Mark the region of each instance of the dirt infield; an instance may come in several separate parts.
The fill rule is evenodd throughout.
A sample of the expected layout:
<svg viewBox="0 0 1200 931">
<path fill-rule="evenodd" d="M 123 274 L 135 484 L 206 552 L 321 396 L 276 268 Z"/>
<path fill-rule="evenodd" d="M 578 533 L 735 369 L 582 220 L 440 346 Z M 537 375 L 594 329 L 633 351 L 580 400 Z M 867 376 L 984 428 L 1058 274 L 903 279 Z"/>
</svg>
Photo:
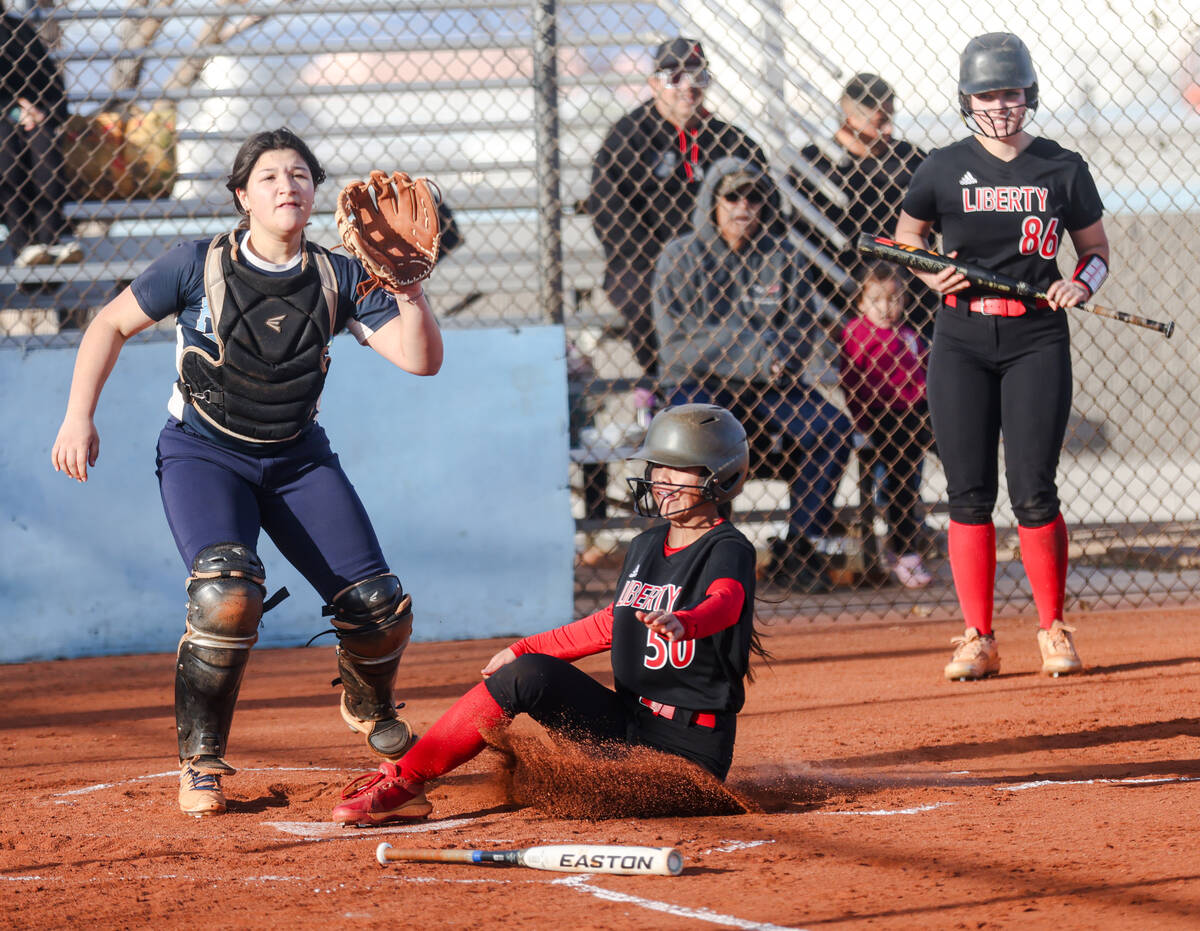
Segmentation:
<svg viewBox="0 0 1200 931">
<path fill-rule="evenodd" d="M 948 683 L 940 677 L 956 627 L 944 621 L 773 624 L 768 641 L 777 658 L 750 689 L 729 787 L 759 811 L 744 814 L 584 820 L 510 803 L 498 754 L 486 753 L 430 791 L 436 809 L 429 822 L 408 828 L 343 829 L 325 820 L 345 781 L 373 766 L 338 718 L 331 648 L 255 651 L 235 721 L 230 760 L 241 772 L 226 782 L 231 812 L 220 818 L 193 821 L 177 812 L 170 656 L 157 655 L 0 666 L 0 802 L 6 812 L 0 834 L 0 926 L 18 928 L 443 928 L 515 926 L 541 928 L 730 928 L 1197 927 L 1200 908 L 1200 610 L 1162 610 L 1075 616 L 1086 676 L 1057 680 L 1038 677 L 1033 625 L 1028 618 L 999 621 L 1003 675 L 982 683 Z M 675 845 L 685 855 L 685 872 L 676 878 L 549 873 L 511 867 L 375 863 L 374 848 L 385 839 L 394 846 L 507 848 L 561 842 Z M 401 668 L 412 722 L 424 728 L 471 684 L 500 641 L 413 645 Z"/>
</svg>

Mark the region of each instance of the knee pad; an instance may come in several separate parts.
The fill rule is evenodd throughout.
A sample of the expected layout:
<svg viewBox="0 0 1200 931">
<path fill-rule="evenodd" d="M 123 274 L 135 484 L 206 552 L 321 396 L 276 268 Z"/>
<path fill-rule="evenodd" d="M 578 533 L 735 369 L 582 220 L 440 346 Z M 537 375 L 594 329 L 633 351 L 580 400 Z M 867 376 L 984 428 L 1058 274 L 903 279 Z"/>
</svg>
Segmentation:
<svg viewBox="0 0 1200 931">
<path fill-rule="evenodd" d="M 335 596 L 324 612 L 332 615 L 332 623 L 338 637 L 340 649 L 356 659 L 371 662 L 383 662 L 399 657 L 408 643 L 412 628 L 411 597 L 404 593 L 398 578 L 391 573 L 366 579 L 345 588 Z"/>
<path fill-rule="evenodd" d="M 258 625 L 264 611 L 265 573 L 261 561 L 251 549 L 239 543 L 221 543 L 205 547 L 194 559 L 187 587 L 189 597 L 186 640 L 197 647 L 249 650 L 258 639 Z"/>
</svg>

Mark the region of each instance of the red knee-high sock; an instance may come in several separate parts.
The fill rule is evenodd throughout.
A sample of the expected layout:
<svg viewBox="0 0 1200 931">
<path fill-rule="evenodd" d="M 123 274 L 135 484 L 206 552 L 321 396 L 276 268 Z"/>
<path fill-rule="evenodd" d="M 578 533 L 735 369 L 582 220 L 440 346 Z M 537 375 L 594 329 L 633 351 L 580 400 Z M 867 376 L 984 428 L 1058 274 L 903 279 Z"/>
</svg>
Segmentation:
<svg viewBox="0 0 1200 931">
<path fill-rule="evenodd" d="M 484 683 L 480 682 L 461 698 L 435 722 L 398 764 L 401 777 L 408 782 L 419 785 L 448 772 L 477 755 L 486 746 L 481 732 L 504 725 L 510 720 L 488 691 Z"/>
<path fill-rule="evenodd" d="M 975 628 L 981 635 L 991 635 L 996 563 L 996 541 L 994 524 L 964 524 L 950 521 L 948 536 L 949 557 L 955 586 L 966 628 Z"/>
<path fill-rule="evenodd" d="M 1032 592 L 1042 629 L 1049 629 L 1054 620 L 1062 620 L 1068 562 L 1068 532 L 1063 518 L 1060 513 L 1053 521 L 1043 526 L 1031 528 L 1019 526 L 1019 536 L 1022 559 Z"/>
</svg>

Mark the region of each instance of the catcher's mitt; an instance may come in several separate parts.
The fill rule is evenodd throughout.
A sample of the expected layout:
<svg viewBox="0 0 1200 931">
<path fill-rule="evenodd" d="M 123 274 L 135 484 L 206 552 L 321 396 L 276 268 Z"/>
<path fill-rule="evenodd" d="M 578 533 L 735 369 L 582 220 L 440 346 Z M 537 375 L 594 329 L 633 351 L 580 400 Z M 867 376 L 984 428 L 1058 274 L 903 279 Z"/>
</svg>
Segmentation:
<svg viewBox="0 0 1200 931">
<path fill-rule="evenodd" d="M 339 193 L 335 215 L 338 231 L 345 248 L 360 261 L 370 276 L 370 281 L 359 284 L 360 298 L 379 286 L 393 293 L 428 276 L 436 263 L 439 245 L 439 225 L 437 204 L 427 179 L 411 179 L 408 174 L 397 171 L 389 175 L 373 169 L 367 182 L 355 181 L 348 184 Z"/>
</svg>

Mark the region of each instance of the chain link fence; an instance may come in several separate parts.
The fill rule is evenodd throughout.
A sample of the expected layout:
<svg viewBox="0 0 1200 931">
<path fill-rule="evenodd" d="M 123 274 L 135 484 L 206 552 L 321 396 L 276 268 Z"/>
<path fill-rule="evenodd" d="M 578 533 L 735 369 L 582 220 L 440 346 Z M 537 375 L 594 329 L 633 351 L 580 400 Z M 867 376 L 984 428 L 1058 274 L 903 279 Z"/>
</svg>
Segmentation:
<svg viewBox="0 0 1200 931">
<path fill-rule="evenodd" d="M 426 2 L 422 0 L 70 3 L 39 2 L 6 13 L 2 188 L 6 245 L 0 252 L 0 340 L 18 351 L 74 345 L 91 316 L 177 239 L 209 237 L 234 225 L 233 203 L 223 184 L 238 145 L 250 133 L 287 124 L 310 143 L 328 171 L 310 232 L 315 242 L 334 244 L 333 197 L 342 184 L 375 168 L 399 168 L 437 180 L 457 235 L 426 289 L 447 328 L 565 324 L 580 611 L 606 602 L 625 541 L 644 524 L 629 509 L 625 465 L 655 407 L 700 395 L 743 406 L 754 449 L 754 475 L 738 503 L 740 523 L 762 553 L 764 614 L 798 593 L 813 611 L 955 610 L 945 550 L 945 484 L 935 449 L 921 456 L 854 419 L 840 360 L 844 328 L 857 317 L 858 233 L 889 235 L 909 175 L 924 153 L 966 134 L 956 107 L 957 54 L 970 36 L 997 29 L 1019 33 L 1033 50 L 1042 101 L 1032 129 L 1084 154 L 1101 191 L 1113 259 L 1104 304 L 1178 324 L 1175 339 L 1072 311 L 1075 404 L 1058 477 L 1073 554 L 1067 593 L 1075 605 L 1168 603 L 1196 596 L 1200 479 L 1196 355 L 1189 350 L 1196 300 L 1193 269 L 1200 232 L 1200 23 L 1183 2 L 999 6 L 964 11 L 943 3 L 717 2 Z M 690 260 L 686 243 L 721 235 L 720 211 L 771 235 L 751 239 L 768 274 L 739 289 L 735 276 Z M 1029 604 L 1012 515 L 1003 488 L 996 515 L 1000 546 L 998 608 L 1018 610 Z M 914 336 L 928 338 L 934 302 L 905 276 L 906 311 Z M 920 553 L 934 583 L 920 591 L 899 584 L 894 559 Z M 700 122 L 674 127 L 671 107 L 702 105 Z M 791 527 L 805 530 L 806 552 L 780 548 Z M 1068 240 L 1058 263 L 1073 264 Z M 143 338 L 173 339 L 167 327 Z"/>
</svg>

